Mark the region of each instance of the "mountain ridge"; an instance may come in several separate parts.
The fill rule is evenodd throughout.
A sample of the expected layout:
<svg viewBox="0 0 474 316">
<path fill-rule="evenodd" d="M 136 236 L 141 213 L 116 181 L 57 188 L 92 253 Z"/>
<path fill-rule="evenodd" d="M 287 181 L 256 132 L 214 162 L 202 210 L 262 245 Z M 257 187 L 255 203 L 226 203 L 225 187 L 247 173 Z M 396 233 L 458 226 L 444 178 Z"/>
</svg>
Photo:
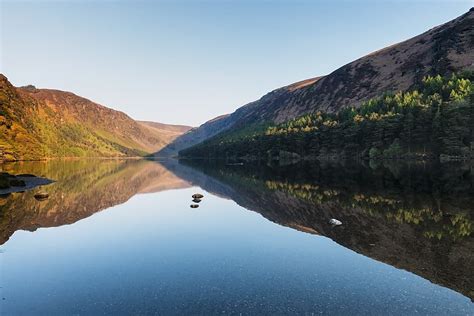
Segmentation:
<svg viewBox="0 0 474 316">
<path fill-rule="evenodd" d="M 71 92 L 52 89 L 38 89 L 32 85 L 23 87 L 14 87 L 2 73 L 0 79 L 0 146 L 0 160 L 34 160 L 55 157 L 93 157 L 142 156 L 149 154 L 163 147 L 191 127 L 171 125 L 160 123 L 136 121 L 123 112 L 112 109 Z"/>
<path fill-rule="evenodd" d="M 324 76 L 319 77 L 313 82 L 309 79 L 309 83 L 304 85 L 294 83 L 267 93 L 258 100 L 248 103 L 223 119 L 216 122 L 209 121 L 186 135 L 178 138 L 165 148 L 171 148 L 179 151 L 197 144 L 216 135 L 246 128 L 267 122 L 278 124 L 318 110 L 329 112 L 336 112 L 347 107 L 358 107 L 369 99 L 391 92 L 404 91 L 419 85 L 425 75 L 447 75 L 463 70 L 474 70 L 474 9 L 471 10 L 455 19 L 435 27 L 417 36 L 375 51 L 343 66 Z M 201 135 L 212 135 L 205 138 Z"/>
</svg>

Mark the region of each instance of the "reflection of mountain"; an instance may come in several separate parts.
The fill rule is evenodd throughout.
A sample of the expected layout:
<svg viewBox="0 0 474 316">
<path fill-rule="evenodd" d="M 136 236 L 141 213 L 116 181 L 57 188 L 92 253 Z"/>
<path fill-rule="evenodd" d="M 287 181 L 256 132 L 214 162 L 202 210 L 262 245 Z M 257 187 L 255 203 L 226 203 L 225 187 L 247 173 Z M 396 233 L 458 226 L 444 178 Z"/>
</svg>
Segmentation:
<svg viewBox="0 0 474 316">
<path fill-rule="evenodd" d="M 472 170 L 467 167 L 450 168 L 439 166 L 433 168 L 426 166 L 360 166 L 322 165 L 292 166 L 273 168 L 264 165 L 255 167 L 213 165 L 201 163 L 189 166 L 170 159 L 161 163 L 141 160 L 77 160 L 4 164 L 1 169 L 11 173 L 31 173 L 53 179 L 58 181 L 44 188 L 51 194 L 47 201 L 39 202 L 32 197 L 36 190 L 0 198 L 0 244 L 5 243 L 16 230 L 32 231 L 40 227 L 54 227 L 73 223 L 112 206 L 125 202 L 136 194 L 186 187 L 195 184 L 221 197 L 228 198 L 276 223 L 306 232 L 326 236 L 346 247 L 364 255 L 419 275 L 431 281 L 453 289 L 474 299 L 474 237 L 474 179 Z M 342 226 L 334 228 L 327 223 L 330 218 L 337 218 L 343 222 Z"/>
<path fill-rule="evenodd" d="M 453 289 L 473 299 L 474 295 L 474 241 L 472 231 L 474 227 L 474 179 L 469 168 L 429 168 L 425 166 L 394 166 L 369 168 L 360 166 L 312 166 L 278 168 L 272 169 L 266 166 L 259 166 L 250 169 L 246 166 L 213 166 L 193 163 L 193 167 L 175 168 L 173 173 L 211 192 L 231 198 L 241 206 L 259 213 L 273 222 L 307 232 L 327 236 L 342 245 L 366 256 L 415 273 L 433 282 Z M 329 218 L 336 218 L 344 222 L 343 226 L 333 228 L 328 223 Z"/>
<path fill-rule="evenodd" d="M 0 198 L 0 244 L 5 243 L 15 231 L 20 230 L 32 231 L 41 227 L 54 227 L 73 223 L 102 210 L 125 202 L 137 193 L 144 193 L 155 192 L 178 188 L 187 187 L 187 183 L 174 175 L 158 163 L 144 160 L 78 160 L 70 161 L 33 162 L 19 164 L 10 164 L 2 165 L 3 169 L 12 173 L 32 173 L 56 180 L 58 181 L 43 188 L 50 193 L 50 199 L 40 202 L 32 198 L 36 190 L 13 194 L 7 197 Z"/>
</svg>

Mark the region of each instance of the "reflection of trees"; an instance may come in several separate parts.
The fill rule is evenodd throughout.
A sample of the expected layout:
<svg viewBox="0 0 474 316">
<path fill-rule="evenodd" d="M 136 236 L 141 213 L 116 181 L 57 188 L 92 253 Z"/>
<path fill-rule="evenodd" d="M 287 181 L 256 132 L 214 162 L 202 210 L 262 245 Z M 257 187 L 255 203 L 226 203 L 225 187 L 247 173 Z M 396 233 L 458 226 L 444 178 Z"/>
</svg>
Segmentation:
<svg viewBox="0 0 474 316">
<path fill-rule="evenodd" d="M 186 179 L 211 192 L 232 198 L 239 205 L 259 213 L 270 221 L 305 232 L 327 236 L 341 245 L 364 255 L 417 274 L 431 281 L 451 288 L 474 299 L 472 266 L 474 266 L 474 242 L 472 234 L 474 195 L 474 181 L 469 166 L 452 165 L 400 164 L 393 166 L 381 164 L 374 168 L 364 164 L 352 164 L 323 162 L 280 167 L 261 165 L 228 166 L 219 163 L 184 161 L 183 164 L 192 166 L 193 172 L 182 173 Z M 342 221 L 343 225 L 334 229 L 328 223 L 329 218 L 336 218 Z"/>
<path fill-rule="evenodd" d="M 388 220 L 392 220 L 398 223 L 404 223 L 422 226 L 424 236 L 430 238 L 435 238 L 440 239 L 449 237 L 455 240 L 459 238 L 467 237 L 472 234 L 473 226 L 473 220 L 471 219 L 469 210 L 465 210 L 460 213 L 455 214 L 451 214 L 449 210 L 434 208 L 430 204 L 431 200 L 423 201 L 414 205 L 409 201 L 404 202 L 400 197 L 398 199 L 375 194 L 367 195 L 361 193 L 349 194 L 351 192 L 336 190 L 308 183 L 297 183 L 293 184 L 288 182 L 266 180 L 265 182 L 267 189 L 283 191 L 297 198 L 304 199 L 316 204 L 322 204 L 336 201 L 341 204 L 347 207 L 357 207 L 363 210 L 367 214 L 371 216 L 383 216 Z"/>
</svg>

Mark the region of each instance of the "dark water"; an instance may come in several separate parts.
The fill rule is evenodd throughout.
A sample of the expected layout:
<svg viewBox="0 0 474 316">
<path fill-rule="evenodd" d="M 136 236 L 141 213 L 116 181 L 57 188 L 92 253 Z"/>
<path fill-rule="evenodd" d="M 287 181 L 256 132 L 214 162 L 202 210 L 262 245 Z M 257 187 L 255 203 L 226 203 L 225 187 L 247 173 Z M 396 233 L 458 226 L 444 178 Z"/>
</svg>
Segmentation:
<svg viewBox="0 0 474 316">
<path fill-rule="evenodd" d="M 35 173 L 58 181 L 43 188 L 51 194 L 47 201 L 39 202 L 32 198 L 36 190 L 0 197 L 0 286 L 2 315 L 193 314 L 245 314 L 474 315 L 474 171 L 469 165 L 381 164 L 311 164 L 287 166 L 248 165 L 238 166 L 188 161 L 83 161 L 58 161 L 0 165 L 0 169 L 13 173 Z M 205 196 L 198 209 L 190 209 L 191 195 L 201 191 Z M 333 227 L 327 223 L 332 217 L 343 221 L 343 226 Z"/>
</svg>

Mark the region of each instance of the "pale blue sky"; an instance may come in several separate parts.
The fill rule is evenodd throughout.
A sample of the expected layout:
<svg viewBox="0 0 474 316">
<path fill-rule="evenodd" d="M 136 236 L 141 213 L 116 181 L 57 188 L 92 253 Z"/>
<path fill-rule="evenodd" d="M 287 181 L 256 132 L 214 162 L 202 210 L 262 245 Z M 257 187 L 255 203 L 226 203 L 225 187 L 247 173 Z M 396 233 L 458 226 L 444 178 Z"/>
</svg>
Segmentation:
<svg viewBox="0 0 474 316">
<path fill-rule="evenodd" d="M 474 5 L 474 1 L 267 1 L 129 1 L 33 1 L 25 2 L 1 0 L 1 24 L 0 70 L 15 86 L 33 84 L 38 87 L 68 90 L 102 104 L 125 112 L 134 118 L 169 123 L 197 125 L 220 114 L 228 113 L 278 87 L 307 78 L 329 73 L 342 65 L 373 51 L 416 35 L 432 27 L 448 21 L 466 12 Z"/>
</svg>

